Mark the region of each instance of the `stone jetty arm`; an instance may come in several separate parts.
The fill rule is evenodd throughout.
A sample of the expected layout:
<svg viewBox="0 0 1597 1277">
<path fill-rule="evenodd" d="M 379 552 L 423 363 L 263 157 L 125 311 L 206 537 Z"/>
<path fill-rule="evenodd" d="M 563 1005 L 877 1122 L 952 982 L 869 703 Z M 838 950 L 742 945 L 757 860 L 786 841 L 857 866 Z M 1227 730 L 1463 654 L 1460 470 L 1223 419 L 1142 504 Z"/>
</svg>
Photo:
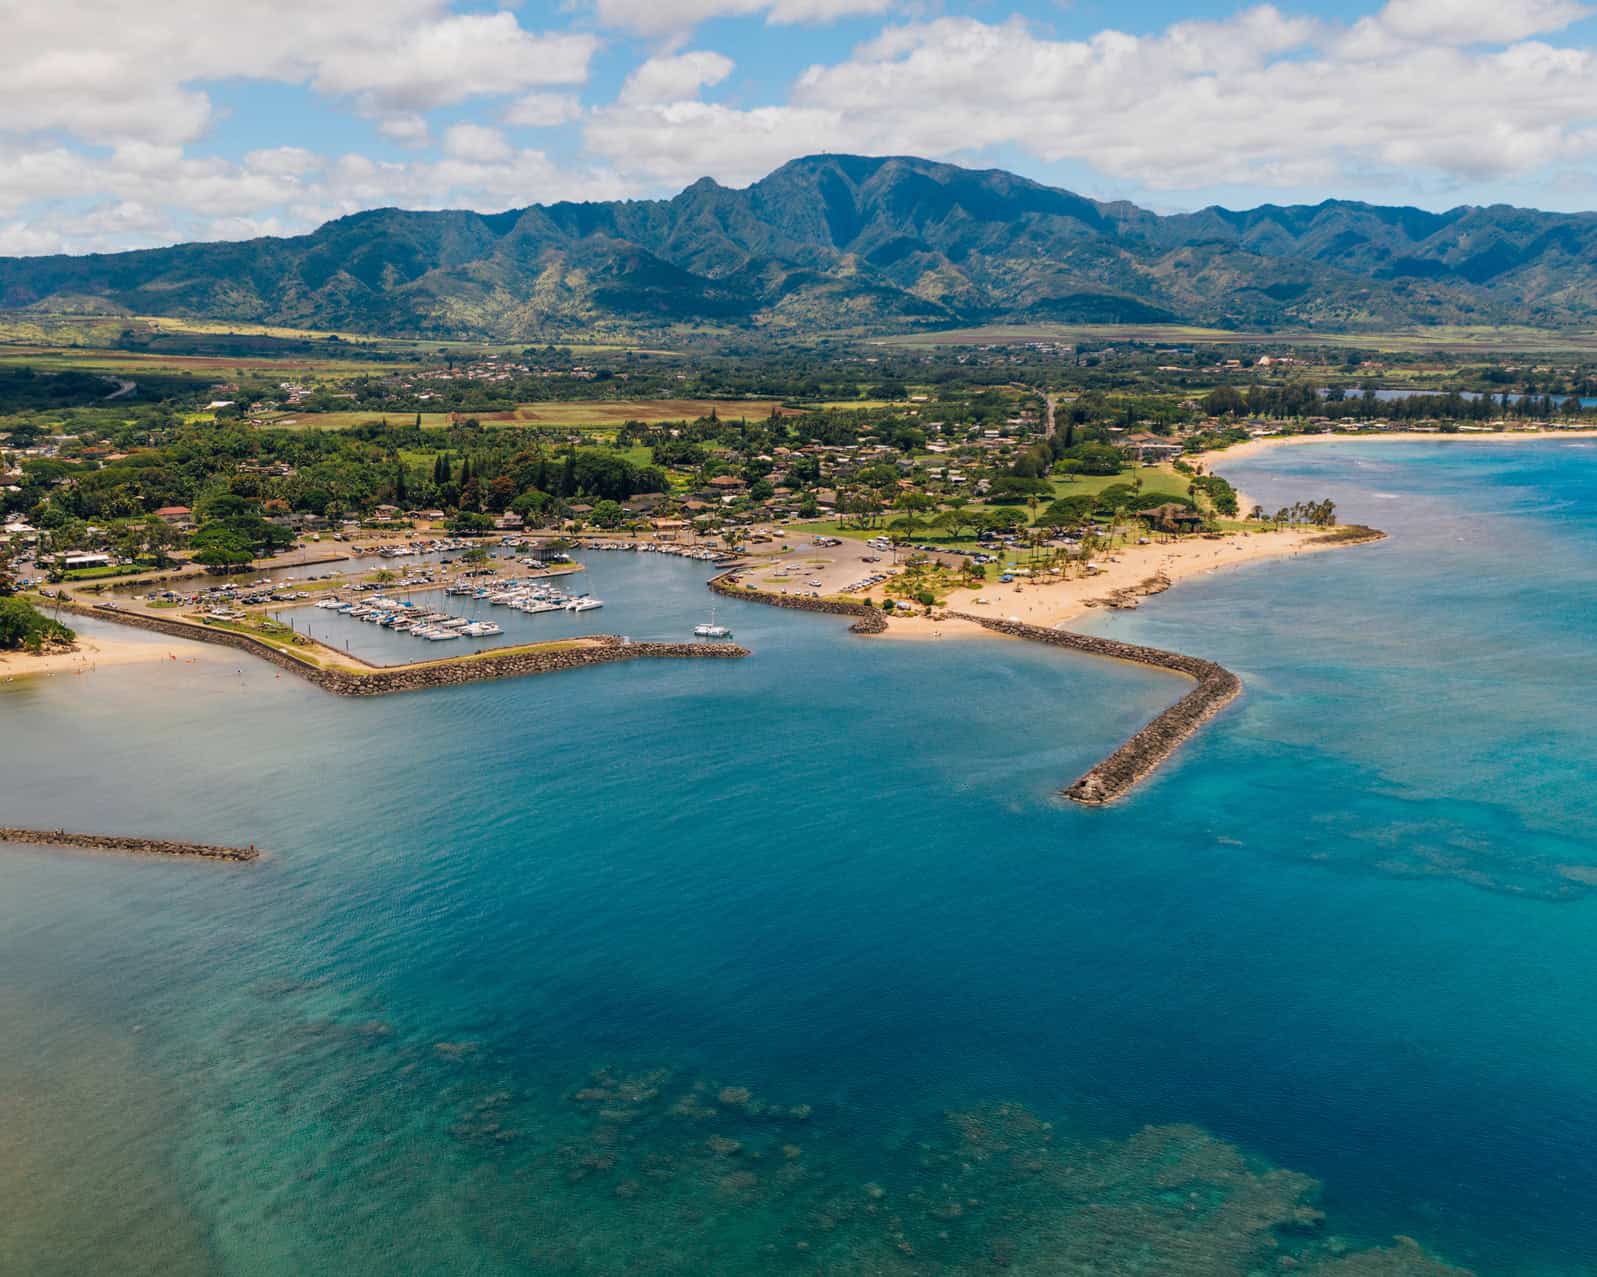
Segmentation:
<svg viewBox="0 0 1597 1277">
<path fill-rule="evenodd" d="M 1125 796 L 1175 752 L 1179 746 L 1240 693 L 1242 685 L 1237 676 L 1213 661 L 1115 640 L 961 613 L 949 613 L 950 617 L 972 622 L 995 633 L 1174 672 L 1193 679 L 1197 686 L 1061 792 L 1071 800 L 1084 805 L 1103 805 Z M 800 595 L 771 593 L 741 584 L 736 570 L 711 579 L 708 587 L 719 595 L 790 609 L 856 617 L 850 632 L 866 634 L 885 633 L 889 624 L 880 610 L 866 604 Z"/>
<path fill-rule="evenodd" d="M 1194 679 L 1197 685 L 1064 790 L 1063 795 L 1083 805 L 1104 805 L 1125 796 L 1175 752 L 1200 727 L 1239 695 L 1243 686 L 1237 676 L 1219 664 L 1205 659 L 1110 639 L 960 613 L 949 614 L 993 631 L 1014 637 L 1174 672 Z"/>
<path fill-rule="evenodd" d="M 709 589 L 721 596 L 746 600 L 783 608 L 855 617 L 855 622 L 849 628 L 851 633 L 874 634 L 886 632 L 887 621 L 879 610 L 866 604 L 798 595 L 776 594 L 741 584 L 735 571 L 712 578 L 708 583 Z"/>
<path fill-rule="evenodd" d="M 104 604 L 90 606 L 70 600 L 50 599 L 50 606 L 169 636 L 230 647 L 248 653 L 296 675 L 335 695 L 373 696 L 551 672 L 626 660 L 656 658 L 736 658 L 748 655 L 747 650 L 734 644 L 634 642 L 613 635 L 595 635 L 523 649 L 481 653 L 406 666 L 352 670 L 321 667 L 245 633 L 131 611 Z"/>
<path fill-rule="evenodd" d="M 0 826 L 0 842 L 106 851 L 201 858 L 234 862 L 246 862 L 256 860 L 259 854 L 253 845 L 246 848 L 132 836 L 90 834 L 63 830 L 39 830 Z"/>
</svg>

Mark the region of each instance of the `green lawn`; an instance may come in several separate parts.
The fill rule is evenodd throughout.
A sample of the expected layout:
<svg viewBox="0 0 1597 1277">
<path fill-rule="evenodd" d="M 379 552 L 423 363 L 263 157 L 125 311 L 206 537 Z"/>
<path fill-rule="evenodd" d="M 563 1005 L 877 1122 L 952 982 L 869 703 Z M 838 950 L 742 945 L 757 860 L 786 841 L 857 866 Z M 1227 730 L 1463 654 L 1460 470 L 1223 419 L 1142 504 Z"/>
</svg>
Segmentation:
<svg viewBox="0 0 1597 1277">
<path fill-rule="evenodd" d="M 1164 466 L 1147 466 L 1134 468 L 1113 476 L 1081 475 L 1054 478 L 1055 493 L 1059 498 L 1080 495 L 1095 495 L 1113 484 L 1133 484 L 1139 477 L 1142 481 L 1142 492 L 1168 494 L 1174 497 L 1186 497 L 1190 478 Z"/>
<path fill-rule="evenodd" d="M 111 565 L 67 570 L 63 578 L 68 581 L 77 581 L 128 576 L 159 570 L 153 561 L 148 561 L 133 565 Z"/>
</svg>

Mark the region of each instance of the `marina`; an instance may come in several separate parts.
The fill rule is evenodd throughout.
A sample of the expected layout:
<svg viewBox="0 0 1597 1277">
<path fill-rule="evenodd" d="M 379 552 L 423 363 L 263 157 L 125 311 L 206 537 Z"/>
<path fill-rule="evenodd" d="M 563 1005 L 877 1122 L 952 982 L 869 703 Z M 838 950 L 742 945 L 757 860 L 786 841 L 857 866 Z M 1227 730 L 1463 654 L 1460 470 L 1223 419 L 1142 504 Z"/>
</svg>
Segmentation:
<svg viewBox="0 0 1597 1277">
<path fill-rule="evenodd" d="M 571 592 L 550 581 L 508 577 L 475 578 L 398 597 L 385 591 L 366 595 L 342 591 L 304 606 L 276 609 L 271 618 L 323 643 L 380 666 L 418 660 L 413 639 L 436 645 L 461 640 L 480 648 L 578 636 L 592 631 L 587 616 L 605 606 L 604 600 L 586 592 Z M 402 647 L 395 640 L 408 640 Z"/>
</svg>

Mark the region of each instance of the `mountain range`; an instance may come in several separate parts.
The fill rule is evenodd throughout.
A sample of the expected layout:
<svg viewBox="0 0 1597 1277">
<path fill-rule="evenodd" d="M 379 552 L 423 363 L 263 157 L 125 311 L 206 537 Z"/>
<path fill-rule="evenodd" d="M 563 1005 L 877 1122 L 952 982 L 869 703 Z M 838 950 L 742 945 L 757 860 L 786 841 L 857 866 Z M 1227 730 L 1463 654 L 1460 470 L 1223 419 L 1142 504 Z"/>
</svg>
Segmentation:
<svg viewBox="0 0 1597 1277">
<path fill-rule="evenodd" d="M 1365 329 L 1444 324 L 1516 324 L 1561 329 L 1597 323 L 1597 215 L 1467 206 L 1440 213 L 1343 201 L 1161 216 L 1126 202 L 1099 202 L 998 170 L 973 170 L 914 158 L 823 155 L 797 159 L 743 190 L 702 179 L 669 200 L 535 205 L 494 214 L 376 210 L 339 218 L 306 235 L 81 256 L 0 258 L 0 308 L 196 317 L 379 334 L 536 339 L 585 330 L 638 331 L 681 324 L 813 333 L 1014 322 L 1179 322 L 1237 328 Z"/>
</svg>

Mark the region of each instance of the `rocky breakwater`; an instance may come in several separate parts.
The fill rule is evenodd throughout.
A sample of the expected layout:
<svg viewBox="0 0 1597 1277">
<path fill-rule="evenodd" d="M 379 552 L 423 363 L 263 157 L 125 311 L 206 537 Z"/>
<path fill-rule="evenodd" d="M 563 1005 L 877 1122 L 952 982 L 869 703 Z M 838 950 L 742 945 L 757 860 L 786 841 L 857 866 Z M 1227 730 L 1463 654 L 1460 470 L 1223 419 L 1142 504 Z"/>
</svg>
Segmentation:
<svg viewBox="0 0 1597 1277">
<path fill-rule="evenodd" d="M 1179 673 L 1197 681 L 1194 688 L 1064 790 L 1064 796 L 1084 805 L 1102 805 L 1123 797 L 1164 762 L 1211 717 L 1240 694 L 1242 685 L 1237 676 L 1215 662 L 1192 656 L 1081 634 L 961 613 L 950 614 L 1004 635 Z"/>
<path fill-rule="evenodd" d="M 354 673 L 318 670 L 305 675 L 329 692 L 340 695 L 368 696 L 455 686 L 473 682 L 539 674 L 633 659 L 734 659 L 750 655 L 747 649 L 732 644 L 636 642 L 613 636 L 594 636 L 548 647 L 466 657 L 418 666 Z"/>
<path fill-rule="evenodd" d="M 243 848 L 144 837 L 79 833 L 63 830 L 39 830 L 0 826 L 0 842 L 101 851 L 200 858 L 233 862 L 248 862 L 258 858 L 259 853 L 253 845 Z"/>
<path fill-rule="evenodd" d="M 245 651 L 338 696 L 372 696 L 460 685 L 468 683 L 539 674 L 632 659 L 737 658 L 749 655 L 748 650 L 734 644 L 633 642 L 617 636 L 596 635 L 535 647 L 483 653 L 407 666 L 353 670 L 322 667 L 245 633 L 140 613 L 105 604 L 89 606 L 63 599 L 58 604 L 68 610 L 172 637 L 210 643 Z"/>
<path fill-rule="evenodd" d="M 721 596 L 745 600 L 783 608 L 854 617 L 856 621 L 849 628 L 853 634 L 877 634 L 887 631 L 886 618 L 879 610 L 866 604 L 800 595 L 773 593 L 742 584 L 737 573 L 728 573 L 713 578 L 707 583 L 710 589 Z"/>
</svg>

